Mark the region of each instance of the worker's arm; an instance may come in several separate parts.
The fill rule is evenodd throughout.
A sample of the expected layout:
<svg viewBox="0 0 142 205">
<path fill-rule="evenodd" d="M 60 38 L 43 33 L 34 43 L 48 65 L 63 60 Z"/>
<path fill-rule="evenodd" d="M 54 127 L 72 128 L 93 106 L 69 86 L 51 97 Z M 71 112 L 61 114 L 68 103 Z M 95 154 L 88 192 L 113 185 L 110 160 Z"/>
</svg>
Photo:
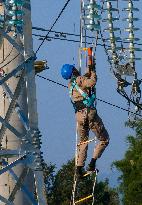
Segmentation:
<svg viewBox="0 0 142 205">
<path fill-rule="evenodd" d="M 84 88 L 90 88 L 94 86 L 95 86 L 97 79 L 96 72 L 92 71 L 88 71 L 90 72 L 90 76 L 88 77 L 86 77 L 87 72 L 85 75 L 86 76 L 78 76 L 76 80 L 76 81 L 79 87 L 80 86 Z"/>
</svg>

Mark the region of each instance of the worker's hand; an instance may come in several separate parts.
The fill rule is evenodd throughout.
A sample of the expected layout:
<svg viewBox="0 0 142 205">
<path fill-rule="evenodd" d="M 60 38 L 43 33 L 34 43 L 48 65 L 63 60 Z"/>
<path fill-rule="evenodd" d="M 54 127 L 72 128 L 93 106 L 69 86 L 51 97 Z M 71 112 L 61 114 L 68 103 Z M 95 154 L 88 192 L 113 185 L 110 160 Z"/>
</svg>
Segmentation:
<svg viewBox="0 0 142 205">
<path fill-rule="evenodd" d="M 93 72 L 95 75 L 96 81 L 97 83 L 97 76 L 96 72 L 97 71 Z"/>
<path fill-rule="evenodd" d="M 95 65 L 88 65 L 89 72 L 90 71 L 95 71 L 96 70 Z"/>
</svg>

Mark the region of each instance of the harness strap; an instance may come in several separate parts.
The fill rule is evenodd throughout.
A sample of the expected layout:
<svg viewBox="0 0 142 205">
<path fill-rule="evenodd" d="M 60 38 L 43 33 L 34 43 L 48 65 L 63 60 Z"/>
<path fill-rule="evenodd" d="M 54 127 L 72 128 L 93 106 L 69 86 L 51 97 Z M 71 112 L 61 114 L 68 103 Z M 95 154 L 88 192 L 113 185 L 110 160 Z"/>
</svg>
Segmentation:
<svg viewBox="0 0 142 205">
<path fill-rule="evenodd" d="M 71 84 L 71 86 L 69 92 L 72 103 L 74 104 L 74 100 L 72 98 L 73 89 L 76 88 L 76 90 L 80 93 L 83 98 L 84 98 L 83 103 L 86 107 L 94 107 L 94 103 L 96 96 L 94 92 L 91 96 L 87 96 L 89 95 L 86 93 L 77 85 L 76 80 L 75 78 Z"/>
</svg>

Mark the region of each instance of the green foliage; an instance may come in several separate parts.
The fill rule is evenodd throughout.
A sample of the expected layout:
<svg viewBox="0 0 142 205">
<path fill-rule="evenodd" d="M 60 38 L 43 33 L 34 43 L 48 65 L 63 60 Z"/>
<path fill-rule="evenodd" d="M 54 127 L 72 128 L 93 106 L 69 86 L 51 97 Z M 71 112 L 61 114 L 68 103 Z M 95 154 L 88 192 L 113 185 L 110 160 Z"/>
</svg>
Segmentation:
<svg viewBox="0 0 142 205">
<path fill-rule="evenodd" d="M 101 182 L 97 183 L 95 191 L 95 203 L 93 204 L 100 205 L 117 205 L 121 204 L 119 202 L 118 192 L 117 194 L 116 190 L 109 187 L 109 180 L 108 182 L 107 178 L 105 182 Z"/>
<path fill-rule="evenodd" d="M 135 137 L 133 136 L 128 136 L 127 140 L 128 140 L 129 147 L 125 154 L 124 159 L 114 162 L 114 164 L 118 170 L 122 173 L 119 179 L 120 181 L 120 190 L 123 196 L 123 204 L 128 205 L 142 205 L 142 121 L 138 120 L 134 123 L 127 123 L 127 126 L 131 126 L 131 128 L 133 124 L 133 129 L 135 132 Z"/>
<path fill-rule="evenodd" d="M 48 204 L 51 205 L 70 205 L 71 198 L 73 185 L 74 173 L 74 160 L 70 160 L 67 164 L 62 166 L 62 167 L 54 177 L 55 177 L 53 181 L 53 186 L 51 190 L 50 194 L 47 195 L 51 197 L 48 200 Z M 108 180 L 104 181 L 106 182 L 102 182 L 96 183 L 96 186 L 94 194 L 95 196 L 95 205 L 119 205 L 119 202 L 118 195 L 115 190 L 110 188 L 109 185 Z M 93 184 L 94 180 L 94 176 L 90 177 L 87 177 L 79 182 L 77 187 L 76 200 L 77 200 L 83 197 L 83 198 L 91 194 L 92 192 Z M 82 205 L 91 205 L 93 201 L 89 200 L 88 201 L 80 203 Z M 52 175 L 53 177 L 53 172 Z"/>
<path fill-rule="evenodd" d="M 55 180 L 55 173 L 54 175 L 55 169 L 55 165 L 51 165 L 53 164 L 48 165 L 44 162 L 43 161 L 43 166 L 44 180 L 46 188 L 46 194 L 48 201 L 48 205 L 51 201 L 52 202 L 53 185 Z"/>
</svg>

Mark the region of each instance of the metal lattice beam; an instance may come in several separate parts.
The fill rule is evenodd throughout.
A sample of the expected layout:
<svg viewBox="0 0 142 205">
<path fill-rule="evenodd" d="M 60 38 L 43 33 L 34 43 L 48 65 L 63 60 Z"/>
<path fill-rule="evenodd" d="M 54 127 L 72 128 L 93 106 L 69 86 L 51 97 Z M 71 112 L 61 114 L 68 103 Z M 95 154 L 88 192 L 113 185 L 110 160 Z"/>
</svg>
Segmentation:
<svg viewBox="0 0 142 205">
<path fill-rule="evenodd" d="M 45 187 L 42 166 L 42 157 L 40 149 L 40 133 L 38 129 L 38 122 L 37 109 L 36 96 L 35 77 L 34 64 L 35 56 L 33 51 L 32 38 L 31 11 L 30 0 L 25 0 L 21 3 L 25 3 L 19 8 L 23 9 L 24 14 L 23 19 L 24 24 L 22 29 L 23 33 L 19 33 L 12 35 L 10 31 L 10 24 L 5 30 L 0 28 L 0 34 L 8 41 L 5 41 L 6 47 L 10 49 L 11 44 L 14 51 L 14 58 L 10 57 L 10 61 L 3 66 L 3 70 L 9 70 L 3 74 L 5 75 L 0 77 L 0 85 L 8 98 L 8 100 L 6 99 L 6 109 L 5 119 L 0 115 L 0 123 L 2 123 L 0 131 L 0 143 L 3 143 L 7 134 L 9 147 L 3 150 L 0 150 L 0 157 L 1 161 L 5 167 L 0 171 L 0 175 L 7 177 L 5 172 L 9 172 L 13 180 L 10 183 L 9 188 L 10 186 L 13 188 L 11 193 L 6 195 L 7 197 L 0 196 L 0 200 L 6 204 L 10 205 L 14 205 L 15 200 L 18 194 L 18 189 L 24 193 L 21 201 L 19 200 L 18 204 L 15 205 L 19 205 L 20 202 L 23 205 L 24 201 L 28 199 L 27 204 L 40 205 L 47 205 L 45 194 Z M 12 7 L 6 4 L 12 4 L 8 1 L 4 3 L 2 0 L 3 4 L 3 9 L 6 10 L 12 9 Z M 10 140 L 11 142 L 10 135 L 16 141 L 17 149 L 12 145 L 11 147 Z M 18 32 L 18 29 L 16 29 L 16 24 L 13 25 L 13 31 Z M 35 198 L 34 194 L 34 182 L 35 180 L 36 196 Z M 5 161 L 6 157 L 10 159 L 10 163 L 9 164 Z M 27 183 L 27 179 L 31 180 L 32 186 Z M 19 157 L 18 159 L 14 160 L 14 157 Z M 11 131 L 12 133 L 7 132 L 7 129 Z M 8 12 L 5 12 L 7 16 Z M 7 54 L 9 51 L 7 48 Z M 18 129 L 16 125 L 19 125 Z M 15 9 L 19 9 L 18 7 Z M 20 2 L 21 0 L 17 1 Z M 22 171 L 21 173 L 20 168 Z"/>
</svg>

